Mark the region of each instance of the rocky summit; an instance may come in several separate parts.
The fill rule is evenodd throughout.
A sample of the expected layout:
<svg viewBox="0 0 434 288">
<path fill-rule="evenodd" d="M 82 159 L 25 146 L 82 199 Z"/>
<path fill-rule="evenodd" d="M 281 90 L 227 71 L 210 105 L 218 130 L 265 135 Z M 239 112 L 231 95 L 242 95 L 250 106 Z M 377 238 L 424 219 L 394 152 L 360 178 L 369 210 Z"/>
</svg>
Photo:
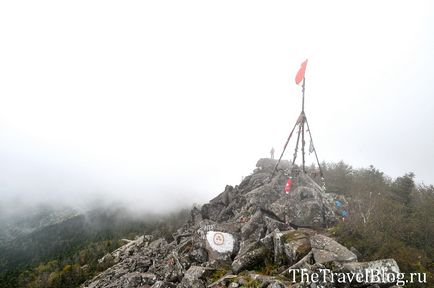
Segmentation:
<svg viewBox="0 0 434 288">
<path fill-rule="evenodd" d="M 255 170 L 235 187 L 227 186 L 223 192 L 200 208 L 192 208 L 191 219 L 173 235 L 173 241 L 169 242 L 162 238 L 154 239 L 148 235 L 144 235 L 126 244 L 110 254 L 103 257 L 100 262 L 112 266 L 81 286 L 88 288 L 117 287 L 131 288 L 137 287 L 274 287 L 389 287 L 394 284 L 387 282 L 394 277 L 382 278 L 374 284 L 369 278 L 340 280 L 333 276 L 340 275 L 365 274 L 374 269 L 396 275 L 400 271 L 394 259 L 386 259 L 369 262 L 358 262 L 356 250 L 347 248 L 337 242 L 328 235 L 328 229 L 342 221 L 335 201 L 339 200 L 345 206 L 347 201 L 341 196 L 328 193 L 306 174 L 297 170 L 286 161 L 280 162 L 277 172 L 272 177 L 272 173 L 277 161 L 272 159 L 260 159 Z M 283 192 L 290 173 L 294 177 L 290 193 Z M 315 274 L 321 276 L 316 278 L 305 276 Z"/>
</svg>

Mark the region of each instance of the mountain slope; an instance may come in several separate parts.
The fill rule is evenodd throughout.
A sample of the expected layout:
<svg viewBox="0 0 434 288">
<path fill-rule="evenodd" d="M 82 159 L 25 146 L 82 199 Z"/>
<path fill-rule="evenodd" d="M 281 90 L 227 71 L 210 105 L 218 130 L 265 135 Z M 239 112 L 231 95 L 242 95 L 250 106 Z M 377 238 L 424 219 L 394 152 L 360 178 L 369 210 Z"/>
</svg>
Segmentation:
<svg viewBox="0 0 434 288">
<path fill-rule="evenodd" d="M 237 187 L 227 186 L 225 191 L 199 209 L 192 209 L 190 221 L 174 235 L 174 240 L 168 243 L 164 238 L 154 239 L 146 235 L 103 257 L 102 262 L 110 260 L 114 265 L 83 285 L 87 288 L 118 287 L 285 287 L 302 287 L 299 278 L 293 275 L 295 269 L 303 268 L 310 273 L 318 272 L 327 268 L 336 273 L 363 271 L 371 269 L 383 269 L 388 273 L 395 275 L 399 272 L 399 267 L 393 259 L 388 259 L 363 263 L 357 261 L 357 255 L 328 236 L 326 228 L 336 224 L 340 221 L 339 212 L 333 202 L 337 199 L 345 203 L 344 197 L 325 192 L 307 175 L 294 169 L 286 162 L 282 163 L 274 177 L 270 179 L 271 173 L 276 161 L 269 159 L 261 159 L 252 175 L 248 176 Z M 294 177 L 294 187 L 288 195 L 282 192 L 290 172 Z M 336 287 L 333 281 L 328 274 L 320 283 L 324 287 Z M 369 279 L 365 279 L 360 285 L 370 286 Z"/>
<path fill-rule="evenodd" d="M 32 278 L 38 279 L 39 275 L 60 271 L 69 265 L 77 266 L 89 265 L 95 269 L 97 265 L 96 260 L 100 257 L 118 247 L 121 239 L 130 238 L 143 233 L 156 233 L 160 236 L 170 235 L 174 228 L 164 222 L 170 223 L 175 228 L 178 222 L 173 220 L 171 215 L 165 217 L 153 215 L 143 216 L 132 215 L 124 208 L 114 208 L 100 207 L 87 212 L 66 217 L 61 221 L 59 217 L 51 225 L 46 222 L 44 226 L 10 240 L 0 245 L 0 287 L 23 287 L 24 283 L 18 284 L 20 276 L 25 283 L 33 282 Z M 82 282 L 94 272 L 86 270 L 80 272 L 83 276 L 77 275 L 76 279 L 71 279 L 69 285 Z M 39 219 L 28 217 L 29 223 L 20 222 L 22 226 L 29 226 L 33 223 L 40 223 Z M 184 216 L 181 211 L 175 215 L 181 222 Z M 52 215 L 52 208 L 44 213 L 39 214 Z M 46 287 L 42 285 L 36 287 Z"/>
<path fill-rule="evenodd" d="M 4 245 L 8 242 L 27 235 L 33 232 L 55 224 L 63 222 L 70 218 L 71 218 L 79 214 L 75 210 L 68 207 L 63 207 L 55 208 L 47 206 L 38 206 L 26 210 L 24 214 L 16 213 L 1 215 L 0 228 L 0 246 Z"/>
</svg>

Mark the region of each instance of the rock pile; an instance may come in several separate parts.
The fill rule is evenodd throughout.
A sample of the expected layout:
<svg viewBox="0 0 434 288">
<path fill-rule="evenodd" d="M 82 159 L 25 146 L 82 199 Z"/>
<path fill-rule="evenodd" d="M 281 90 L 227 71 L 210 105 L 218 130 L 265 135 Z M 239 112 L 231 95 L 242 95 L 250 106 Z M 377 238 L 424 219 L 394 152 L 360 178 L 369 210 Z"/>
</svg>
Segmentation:
<svg viewBox="0 0 434 288">
<path fill-rule="evenodd" d="M 192 208 L 190 221 L 173 235 L 174 240 L 169 243 L 163 239 L 154 239 L 146 235 L 128 243 L 100 260 L 113 265 L 82 286 L 88 288 L 115 287 L 133 288 L 138 287 L 274 287 L 379 287 L 376 283 L 365 278 L 361 281 L 345 281 L 340 284 L 336 276 L 352 273 L 367 274 L 373 269 L 383 270 L 394 275 L 400 272 L 395 260 L 391 259 L 369 262 L 357 262 L 357 255 L 321 232 L 340 221 L 334 203 L 335 195 L 323 191 L 308 175 L 301 173 L 295 177 L 292 191 L 287 195 L 283 189 L 291 169 L 289 162 L 281 162 L 277 173 L 270 179 L 276 160 L 268 159 L 260 159 L 254 172 L 248 176 L 236 187 L 227 186 L 222 193 L 200 208 Z M 381 279 L 381 285 L 386 287 L 394 284 L 387 279 Z M 316 279 L 306 277 L 315 274 L 322 276 Z"/>
</svg>

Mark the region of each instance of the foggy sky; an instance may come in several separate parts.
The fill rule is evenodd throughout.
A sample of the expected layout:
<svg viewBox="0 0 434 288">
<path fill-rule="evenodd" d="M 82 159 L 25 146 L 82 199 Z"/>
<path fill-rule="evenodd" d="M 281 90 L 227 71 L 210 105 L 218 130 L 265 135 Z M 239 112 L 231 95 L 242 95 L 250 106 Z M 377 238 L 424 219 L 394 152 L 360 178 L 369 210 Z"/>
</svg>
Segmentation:
<svg viewBox="0 0 434 288">
<path fill-rule="evenodd" d="M 301 109 L 301 89 L 293 82 L 302 60 L 309 59 L 306 75 L 306 110 L 320 160 L 329 161 L 343 160 L 355 167 L 365 167 L 371 164 L 394 178 L 412 170 L 420 183 L 434 184 L 434 81 L 434 7 L 431 1 L 365 1 L 356 3 L 347 1 L 262 1 L 128 1 L 38 1 L 12 2 L 0 2 L 0 206 L 39 203 L 64 203 L 81 204 L 100 199 L 107 201 L 125 201 L 134 206 L 153 211 L 165 210 L 195 202 L 204 202 L 223 190 L 226 184 L 234 185 L 251 172 L 258 158 L 267 156 L 273 145 L 278 155 Z M 291 158 L 291 146 L 285 156 Z"/>
</svg>

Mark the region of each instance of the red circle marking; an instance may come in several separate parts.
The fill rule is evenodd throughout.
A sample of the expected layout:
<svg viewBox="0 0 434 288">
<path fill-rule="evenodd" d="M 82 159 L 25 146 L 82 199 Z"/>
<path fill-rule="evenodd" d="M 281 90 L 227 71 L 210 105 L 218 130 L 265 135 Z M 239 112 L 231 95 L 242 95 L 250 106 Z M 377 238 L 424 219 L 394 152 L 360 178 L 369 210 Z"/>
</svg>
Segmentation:
<svg viewBox="0 0 434 288">
<path fill-rule="evenodd" d="M 215 233 L 213 237 L 213 240 L 214 244 L 219 245 L 223 245 L 224 243 L 224 235 L 221 233 Z"/>
</svg>

